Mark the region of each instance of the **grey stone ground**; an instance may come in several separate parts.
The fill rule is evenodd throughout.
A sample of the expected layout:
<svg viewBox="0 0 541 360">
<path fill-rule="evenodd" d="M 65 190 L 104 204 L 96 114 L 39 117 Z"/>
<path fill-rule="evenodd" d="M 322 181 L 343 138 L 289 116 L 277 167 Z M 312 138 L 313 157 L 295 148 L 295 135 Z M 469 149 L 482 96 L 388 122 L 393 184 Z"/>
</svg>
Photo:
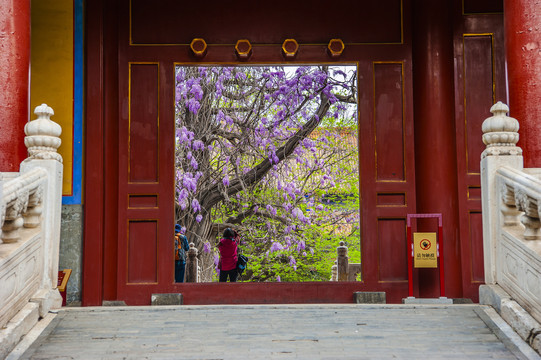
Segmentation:
<svg viewBox="0 0 541 360">
<path fill-rule="evenodd" d="M 517 345 L 491 320 L 492 308 L 476 305 L 450 305 L 446 306 L 408 305 L 246 305 L 242 306 L 193 306 L 70 308 L 62 309 L 20 358 L 25 359 L 471 359 L 503 359 L 532 358 L 520 351 L 521 344 Z"/>
</svg>

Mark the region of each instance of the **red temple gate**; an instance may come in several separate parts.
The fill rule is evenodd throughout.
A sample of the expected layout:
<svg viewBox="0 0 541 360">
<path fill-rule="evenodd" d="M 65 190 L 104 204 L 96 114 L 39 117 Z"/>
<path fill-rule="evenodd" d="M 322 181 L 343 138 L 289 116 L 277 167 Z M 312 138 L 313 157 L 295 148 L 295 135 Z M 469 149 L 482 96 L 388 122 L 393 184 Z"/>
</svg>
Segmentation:
<svg viewBox="0 0 541 360">
<path fill-rule="evenodd" d="M 121 300 L 129 304 L 148 304 L 152 293 L 182 292 L 186 303 L 341 302 L 352 302 L 352 291 L 386 291 L 388 302 L 399 302 L 408 292 L 406 214 L 418 212 L 443 212 L 446 253 L 447 296 L 477 298 L 477 289 L 483 280 L 482 229 L 480 210 L 479 158 L 483 147 L 480 126 L 492 102 L 504 98 L 502 14 L 480 15 L 484 8 L 467 8 L 476 1 L 383 0 L 359 2 L 337 1 L 332 7 L 346 9 L 334 14 L 325 1 L 291 3 L 284 1 L 266 3 L 239 1 L 232 3 L 127 0 L 107 1 L 87 2 L 86 180 L 83 305 L 101 305 L 103 300 Z M 358 73 L 359 159 L 361 192 L 362 282 L 328 283 L 174 284 L 171 231 L 174 223 L 174 122 L 175 66 L 179 64 L 356 64 Z M 428 270 L 414 273 L 417 296 L 432 297 L 439 293 L 437 272 Z M 243 38 L 252 43 L 252 55 L 247 59 L 237 57 L 234 44 Z M 285 39 L 295 39 L 300 46 L 294 58 L 285 57 L 282 46 Z M 208 46 L 204 56 L 196 56 L 189 45 L 196 38 L 203 38 Z M 345 50 L 337 57 L 328 47 L 330 39 L 342 39 Z"/>
</svg>

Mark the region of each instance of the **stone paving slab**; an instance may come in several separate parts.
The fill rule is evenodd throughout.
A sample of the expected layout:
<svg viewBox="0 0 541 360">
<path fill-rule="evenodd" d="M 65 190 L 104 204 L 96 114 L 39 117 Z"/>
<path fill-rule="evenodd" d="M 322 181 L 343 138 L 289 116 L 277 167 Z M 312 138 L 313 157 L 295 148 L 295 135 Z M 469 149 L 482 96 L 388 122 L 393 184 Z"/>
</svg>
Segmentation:
<svg viewBox="0 0 541 360">
<path fill-rule="evenodd" d="M 245 305 L 241 306 L 195 306 L 66 308 L 62 309 L 20 359 L 404 359 L 508 359 L 527 358 L 500 333 L 496 337 L 482 305 L 298 305 Z"/>
</svg>

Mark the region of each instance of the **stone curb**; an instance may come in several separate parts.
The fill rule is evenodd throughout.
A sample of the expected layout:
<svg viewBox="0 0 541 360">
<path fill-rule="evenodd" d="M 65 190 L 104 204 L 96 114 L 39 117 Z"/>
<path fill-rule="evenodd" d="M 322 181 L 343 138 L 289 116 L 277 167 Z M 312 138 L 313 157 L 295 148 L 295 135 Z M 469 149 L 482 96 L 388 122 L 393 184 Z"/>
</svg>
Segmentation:
<svg viewBox="0 0 541 360">
<path fill-rule="evenodd" d="M 541 360 L 541 356 L 524 341 L 519 334 L 518 335 L 508 323 L 498 314 L 496 310 L 488 306 L 480 306 L 475 312 L 485 323 L 492 331 L 517 358 L 523 360 Z"/>
</svg>

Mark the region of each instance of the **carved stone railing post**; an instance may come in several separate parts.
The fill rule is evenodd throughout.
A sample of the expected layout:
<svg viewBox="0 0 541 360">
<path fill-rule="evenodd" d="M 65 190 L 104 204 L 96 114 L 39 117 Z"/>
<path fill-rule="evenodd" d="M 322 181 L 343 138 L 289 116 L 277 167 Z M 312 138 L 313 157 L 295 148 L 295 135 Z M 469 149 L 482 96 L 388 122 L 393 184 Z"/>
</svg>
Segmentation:
<svg viewBox="0 0 541 360">
<path fill-rule="evenodd" d="M 28 157 L 21 163 L 20 172 L 22 174 L 30 172 L 37 168 L 45 169 L 47 176 L 46 186 L 42 190 L 28 195 L 27 201 L 24 205 L 25 211 L 22 212 L 25 227 L 32 227 L 36 225 L 39 216 L 43 214 L 42 230 L 44 241 L 44 271 L 43 286 L 47 288 L 56 288 L 58 275 L 59 248 L 60 236 L 63 168 L 61 155 L 57 151 L 61 143 L 60 135 L 62 130 L 60 126 L 49 118 L 55 113 L 49 106 L 43 104 L 36 107 L 34 112 L 38 118 L 27 123 L 24 130 L 26 135 L 24 142 L 28 149 Z"/>
<path fill-rule="evenodd" d="M 23 213 L 24 223 L 24 228 L 34 228 L 40 225 L 41 219 L 42 209 L 43 191 L 43 187 L 38 187 L 29 197 L 26 212 Z"/>
<path fill-rule="evenodd" d="M 336 260 L 331 268 L 331 276 L 330 281 L 337 281 L 338 279 L 338 268 Z"/>
<path fill-rule="evenodd" d="M 528 196 L 525 192 L 519 189 L 515 189 L 515 200 L 516 206 L 518 210 L 524 212 L 520 219 L 521 223 L 525 226 L 525 231 L 523 235 L 526 240 L 535 240 L 539 238 L 541 223 L 539 219 L 538 204 L 537 200 L 533 198 Z"/>
<path fill-rule="evenodd" d="M 334 264 L 331 269 L 331 277 L 330 281 L 356 281 L 357 275 L 361 273 L 361 263 L 349 263 L 348 250 L 347 246 L 342 240 L 337 248 L 337 258 Z"/>
<path fill-rule="evenodd" d="M 498 101 L 490 110 L 493 116 L 486 119 L 482 124 L 483 140 L 486 147 L 481 156 L 481 176 L 482 198 L 484 259 L 485 273 L 485 282 L 493 285 L 496 281 L 497 237 L 499 227 L 504 223 L 516 223 L 516 210 L 514 209 L 516 202 L 512 199 L 510 189 L 500 187 L 496 182 L 496 171 L 503 166 L 523 170 L 522 148 L 515 146 L 519 138 L 519 124 L 517 120 L 506 115 L 509 110 L 508 106 Z M 506 206 L 501 206 L 502 202 Z"/>
<path fill-rule="evenodd" d="M 339 246 L 337 248 L 337 261 L 338 277 L 338 281 L 347 281 L 348 279 L 348 264 L 349 260 L 347 255 L 348 253 L 348 249 L 343 241 L 341 241 Z"/>
<path fill-rule="evenodd" d="M 520 215 L 520 211 L 517 209 L 516 205 L 514 192 L 514 188 L 504 183 L 501 186 L 501 197 L 502 201 L 501 206 L 501 212 L 503 216 L 503 226 L 514 226 L 518 224 L 519 220 L 518 215 Z"/>
<path fill-rule="evenodd" d="M 198 282 L 198 260 L 197 256 L 198 254 L 198 250 L 195 245 L 194 243 L 189 243 L 190 247 L 188 251 L 188 257 L 186 267 L 187 267 L 186 272 L 186 282 Z"/>
<path fill-rule="evenodd" d="M 22 213 L 26 211 L 28 199 L 28 194 L 21 194 L 10 206 L 6 206 L 5 213 L 4 217 L 5 219 L 2 226 L 2 241 L 5 243 L 12 243 L 17 241 L 20 239 L 19 230 L 24 224 Z"/>
<path fill-rule="evenodd" d="M 356 281 L 357 279 L 357 275 L 361 273 L 361 264 L 359 263 L 349 263 L 348 266 L 348 281 Z"/>
</svg>

